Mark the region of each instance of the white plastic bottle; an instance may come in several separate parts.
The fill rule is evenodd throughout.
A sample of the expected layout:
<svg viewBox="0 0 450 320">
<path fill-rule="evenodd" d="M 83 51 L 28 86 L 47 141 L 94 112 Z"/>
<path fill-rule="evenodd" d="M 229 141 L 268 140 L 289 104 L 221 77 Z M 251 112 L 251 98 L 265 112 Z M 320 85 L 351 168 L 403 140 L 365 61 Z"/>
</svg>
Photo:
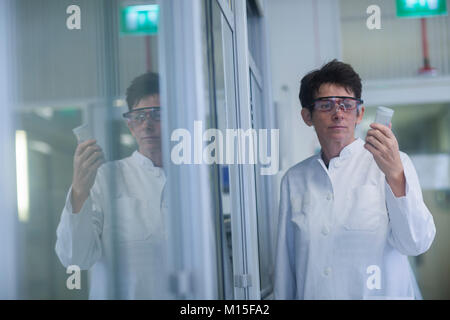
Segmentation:
<svg viewBox="0 0 450 320">
<path fill-rule="evenodd" d="M 377 111 L 375 119 L 375 122 L 378 123 L 382 124 L 388 127 L 391 122 L 392 117 L 394 113 L 394 110 L 382 106 L 378 106 L 380 107 L 377 107 Z"/>
<path fill-rule="evenodd" d="M 92 131 L 91 130 L 88 124 L 85 124 L 83 125 L 73 129 L 73 132 L 77 138 L 78 144 L 88 140 L 93 139 Z"/>
</svg>

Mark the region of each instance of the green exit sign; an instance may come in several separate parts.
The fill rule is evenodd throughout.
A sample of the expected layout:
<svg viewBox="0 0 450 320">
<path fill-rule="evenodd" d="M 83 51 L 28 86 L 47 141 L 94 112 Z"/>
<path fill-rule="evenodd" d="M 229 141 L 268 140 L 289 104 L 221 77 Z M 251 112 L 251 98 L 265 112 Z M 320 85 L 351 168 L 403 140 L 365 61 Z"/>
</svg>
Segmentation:
<svg viewBox="0 0 450 320">
<path fill-rule="evenodd" d="M 397 16 L 403 18 L 409 17 L 413 18 L 420 17 L 424 17 L 440 15 L 447 15 L 446 0 L 396 0 L 397 10 Z"/>
<path fill-rule="evenodd" d="M 152 35 L 157 34 L 158 30 L 159 18 L 159 5 L 133 5 L 121 8 L 121 33 L 127 35 Z"/>
</svg>

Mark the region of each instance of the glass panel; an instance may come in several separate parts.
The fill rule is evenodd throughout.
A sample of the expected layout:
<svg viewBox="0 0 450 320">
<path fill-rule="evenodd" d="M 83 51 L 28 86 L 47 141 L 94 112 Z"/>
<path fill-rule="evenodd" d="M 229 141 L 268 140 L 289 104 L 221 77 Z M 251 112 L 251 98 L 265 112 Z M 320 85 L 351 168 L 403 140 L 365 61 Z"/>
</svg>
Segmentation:
<svg viewBox="0 0 450 320">
<path fill-rule="evenodd" d="M 165 218 L 168 208 L 164 201 L 165 173 L 162 167 L 160 126 L 164 125 L 154 115 L 126 120 L 121 116 L 124 112 L 145 107 L 160 107 L 158 75 L 158 35 L 155 31 L 158 15 L 156 1 L 140 1 L 137 10 L 123 10 L 132 4 L 127 0 L 99 1 L 80 0 L 74 5 L 70 0 L 44 0 L 38 1 L 16 0 L 17 71 L 13 76 L 18 79 L 16 150 L 18 203 L 20 268 L 18 272 L 22 281 L 18 298 L 35 299 L 84 299 L 88 298 L 149 299 L 169 297 L 165 242 Z M 89 126 L 87 131 L 103 152 L 105 162 L 100 167 L 102 156 L 88 149 L 85 141 L 78 143 L 72 129 L 83 124 Z M 147 33 L 120 32 L 120 19 L 134 21 L 136 28 Z M 144 19 L 133 20 L 126 12 L 136 14 Z M 151 21 L 153 27 L 145 29 Z"/>
<path fill-rule="evenodd" d="M 71 184 L 72 178 L 71 174 L 72 170 L 73 151 L 76 147 L 72 132 L 65 129 L 79 126 L 82 122 L 82 110 L 78 108 L 54 108 L 44 107 L 21 111 L 18 115 L 20 122 L 17 133 L 25 133 L 24 139 L 16 139 L 16 149 L 23 144 L 27 152 L 29 190 L 23 190 L 20 182 L 18 200 L 22 200 L 21 193 L 29 193 L 29 207 L 23 212 L 19 211 L 19 218 L 21 225 L 23 248 L 21 260 L 25 261 L 22 266 L 23 284 L 21 298 L 30 299 L 84 299 L 88 297 L 87 282 L 87 271 L 81 271 L 81 290 L 68 290 L 65 284 L 66 272 L 55 256 L 54 247 L 56 240 L 56 228 L 60 214 L 60 204 L 65 202 L 67 186 Z M 22 170 L 26 167 L 19 166 L 17 170 Z M 21 155 L 19 153 L 16 160 L 20 160 Z"/>
<path fill-rule="evenodd" d="M 272 195 L 269 191 L 272 176 L 268 175 L 261 175 L 260 166 L 255 166 L 255 182 L 257 213 L 258 235 L 259 267 L 260 269 L 260 285 L 262 298 L 268 297 L 272 290 L 272 265 L 273 261 L 272 256 L 270 230 L 270 205 L 272 200 Z M 250 82 L 251 104 L 252 129 L 264 129 L 268 128 L 264 114 L 263 93 L 261 85 L 258 82 L 254 72 L 262 73 L 262 45 L 261 20 L 256 3 L 252 0 L 247 0 L 247 20 L 248 42 L 249 53 L 253 59 L 255 65 L 250 67 Z M 271 148 L 271 143 L 267 144 L 267 153 L 273 155 Z M 272 139 L 268 135 L 267 139 L 268 143 Z M 252 67 L 260 69 L 252 71 Z"/>
<path fill-rule="evenodd" d="M 247 22 L 248 44 L 248 48 L 251 55 L 255 63 L 258 68 L 262 68 L 261 42 L 262 37 L 260 17 L 258 11 L 257 6 L 254 0 L 247 0 Z"/>
<path fill-rule="evenodd" d="M 255 166 L 255 177 L 256 199 L 257 208 L 258 240 L 259 261 L 260 275 L 260 285 L 262 298 L 264 298 L 271 292 L 272 288 L 271 274 L 272 268 L 272 257 L 270 243 L 270 195 L 267 188 L 269 186 L 271 177 L 270 175 L 261 175 L 260 166 Z M 261 87 L 258 84 L 253 73 L 250 71 L 251 112 L 252 118 L 252 128 L 257 129 L 264 129 L 263 125 L 263 95 Z M 267 153 L 273 155 L 270 142 L 267 146 Z M 270 141 L 270 136 L 268 136 L 266 141 Z"/>
<path fill-rule="evenodd" d="M 224 74 L 225 104 L 221 108 L 218 103 L 218 129 L 225 133 L 227 129 L 231 129 L 236 127 L 236 110 L 235 75 L 233 34 L 223 15 L 221 19 L 222 29 L 222 35 L 224 58 Z M 233 206 L 230 195 L 231 192 L 236 192 L 236 190 L 230 190 L 230 173 L 228 165 L 223 165 L 221 170 L 222 194 L 224 229 L 226 236 L 226 240 L 224 246 L 224 264 L 226 275 L 230 278 L 226 278 L 225 295 L 226 299 L 233 299 L 234 293 L 231 289 L 233 287 L 233 258 L 231 230 L 231 219 L 238 219 L 237 212 L 233 211 Z"/>
<path fill-rule="evenodd" d="M 210 27 L 207 32 L 210 48 L 209 53 L 209 98 L 211 111 L 210 128 L 217 128 L 225 140 L 226 130 L 235 128 L 235 98 L 234 55 L 233 34 L 222 14 L 220 7 L 216 1 L 205 1 L 207 18 L 210 23 Z M 230 185 L 230 171 L 226 159 L 225 149 L 223 147 L 220 151 L 223 160 L 217 165 L 212 166 L 212 176 L 218 187 L 216 199 L 217 216 L 219 217 L 218 228 L 221 238 L 218 242 L 221 246 L 222 257 L 219 264 L 221 277 L 221 299 L 233 299 L 234 295 L 233 276 L 233 267 L 231 222 L 234 218 L 231 197 L 233 191 Z M 215 141 L 213 137 L 209 142 Z M 207 55 L 207 47 L 204 51 Z"/>
</svg>

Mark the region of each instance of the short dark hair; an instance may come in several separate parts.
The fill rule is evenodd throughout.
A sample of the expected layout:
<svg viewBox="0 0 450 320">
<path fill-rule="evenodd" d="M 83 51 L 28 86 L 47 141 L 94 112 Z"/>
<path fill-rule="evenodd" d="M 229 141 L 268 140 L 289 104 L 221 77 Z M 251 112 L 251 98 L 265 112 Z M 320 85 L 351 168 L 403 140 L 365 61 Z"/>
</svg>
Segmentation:
<svg viewBox="0 0 450 320">
<path fill-rule="evenodd" d="M 313 109 L 312 104 L 320 88 L 320 86 L 327 83 L 337 85 L 343 87 L 348 91 L 353 93 L 357 99 L 361 99 L 362 88 L 361 79 L 357 73 L 354 70 L 350 64 L 347 64 L 334 59 L 323 66 L 319 69 L 310 72 L 302 78 L 299 95 L 300 102 L 303 108 L 308 108 L 312 113 Z"/>
<path fill-rule="evenodd" d="M 159 74 L 152 72 L 147 72 L 137 77 L 133 80 L 131 84 L 128 88 L 126 92 L 126 99 L 129 110 L 132 110 L 138 104 L 140 100 L 148 96 L 159 94 Z"/>
</svg>

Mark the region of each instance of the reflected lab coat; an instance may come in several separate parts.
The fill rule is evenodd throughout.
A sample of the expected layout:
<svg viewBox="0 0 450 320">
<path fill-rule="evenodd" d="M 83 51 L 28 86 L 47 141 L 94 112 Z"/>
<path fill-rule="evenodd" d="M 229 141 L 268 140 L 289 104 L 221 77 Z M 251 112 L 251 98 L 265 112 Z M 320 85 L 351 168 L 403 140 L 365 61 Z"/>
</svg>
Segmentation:
<svg viewBox="0 0 450 320">
<path fill-rule="evenodd" d="M 436 233 L 433 219 L 423 200 L 418 178 L 412 163 L 406 154 L 400 153 L 406 179 L 406 197 L 395 197 L 382 172 L 377 165 L 371 153 L 364 148 L 364 140 L 357 139 L 342 150 L 339 156 L 331 159 L 328 169 L 319 155 L 312 156 L 289 169 L 281 181 L 280 206 L 274 286 L 274 298 L 279 299 L 412 299 L 420 295 L 407 256 L 416 256 L 428 250 Z"/>
<path fill-rule="evenodd" d="M 150 159 L 136 151 L 129 157 L 118 161 L 110 162 L 100 167 L 89 197 L 79 213 L 73 215 L 69 191 L 57 230 L 56 253 L 64 266 L 77 265 L 83 270 L 90 269 L 90 299 L 124 298 L 129 299 L 165 299 L 168 291 L 165 285 L 166 256 L 163 212 L 165 212 L 166 204 L 161 199 L 166 178 L 162 169 L 154 166 Z"/>
</svg>

